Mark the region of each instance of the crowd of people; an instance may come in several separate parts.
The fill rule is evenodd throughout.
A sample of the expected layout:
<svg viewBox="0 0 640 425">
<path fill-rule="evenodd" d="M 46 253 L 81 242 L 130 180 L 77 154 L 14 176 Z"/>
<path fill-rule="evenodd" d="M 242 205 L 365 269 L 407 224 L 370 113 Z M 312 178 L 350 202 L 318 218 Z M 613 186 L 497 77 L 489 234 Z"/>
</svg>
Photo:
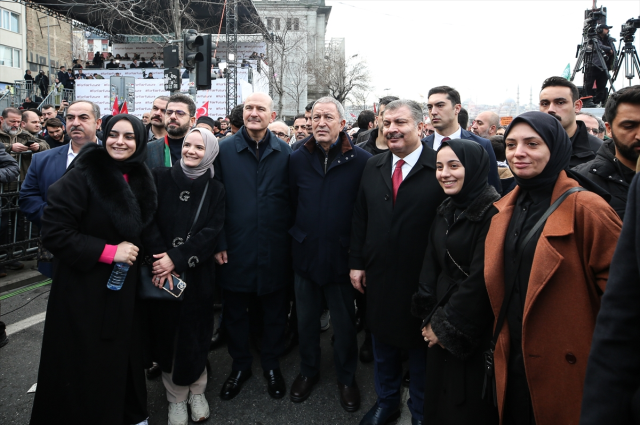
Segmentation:
<svg viewBox="0 0 640 425">
<path fill-rule="evenodd" d="M 409 386 L 408 406 L 412 424 L 638 424 L 640 365 L 636 358 L 640 267 L 637 261 L 637 199 L 640 189 L 635 173 L 640 150 L 640 86 L 625 87 L 608 98 L 603 118 L 581 113 L 582 103 L 575 85 L 562 77 L 551 77 L 542 83 L 539 111 L 525 112 L 501 129 L 497 113 L 483 112 L 468 123 L 455 88 L 435 86 L 428 93 L 427 114 L 417 102 L 390 96 L 380 99 L 377 112 L 362 111 L 356 133 L 347 134 L 344 106 L 331 97 L 320 98 L 294 119 L 292 127 L 277 119 L 271 97 L 255 92 L 225 118 L 196 117 L 196 104 L 185 94 L 158 97 L 142 120 L 127 114 L 101 116 L 97 104 L 79 99 L 61 111 L 43 106 L 45 133 L 37 110 L 4 109 L 0 137 L 7 149 L 0 156 L 0 181 L 6 184 L 22 175 L 19 210 L 41 230 L 42 245 L 51 255 L 38 268 L 53 279 L 47 313 L 31 424 L 59 423 L 144 424 L 148 417 L 145 380 L 161 376 L 168 402 L 168 424 L 206 421 L 211 412 L 204 392 L 209 376 L 208 354 L 212 344 L 224 336 L 233 365 L 218 394 L 223 402 L 237 397 L 253 372 L 252 340 L 259 344 L 259 358 L 268 396 L 301 404 L 310 397 L 321 376 L 320 341 L 323 317 L 333 324 L 332 350 L 340 404 L 347 413 L 360 410 L 361 400 L 356 374 L 359 362 L 374 362 L 376 402 L 365 410 L 360 425 L 386 425 L 400 417 L 402 384 Z M 298 343 L 299 373 L 291 384 L 284 381 L 279 358 Z M 19 165 L 8 154 L 32 151 Z M 223 313 L 216 319 L 213 305 L 220 296 Z M 364 328 L 364 343 L 358 348 L 357 335 Z M 128 265 L 125 277 L 115 272 Z"/>
</svg>

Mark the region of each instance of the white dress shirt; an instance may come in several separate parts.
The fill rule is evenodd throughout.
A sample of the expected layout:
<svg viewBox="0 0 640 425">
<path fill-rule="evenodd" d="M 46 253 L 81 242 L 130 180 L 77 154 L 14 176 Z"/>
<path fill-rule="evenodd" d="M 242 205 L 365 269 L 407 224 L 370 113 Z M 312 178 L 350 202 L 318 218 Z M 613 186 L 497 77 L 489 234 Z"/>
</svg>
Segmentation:
<svg viewBox="0 0 640 425">
<path fill-rule="evenodd" d="M 78 153 L 74 153 L 71 141 L 69 141 L 68 145 L 69 145 L 67 157 L 67 161 L 66 165 L 67 169 L 68 167 L 78 154 L 79 152 Z"/>
<path fill-rule="evenodd" d="M 393 173 L 396 167 L 396 163 L 401 159 L 405 161 L 402 167 L 402 175 L 403 181 L 416 163 L 422 153 L 423 147 L 422 143 L 420 143 L 417 149 L 416 149 L 411 153 L 404 158 L 400 158 L 394 154 L 392 156 L 392 179 L 393 177 Z"/>
<path fill-rule="evenodd" d="M 460 139 L 461 137 L 461 132 L 462 130 L 460 126 L 459 126 L 457 131 L 450 135 L 449 136 L 445 136 L 441 135 L 436 131 L 434 134 L 435 138 L 434 139 L 433 149 L 436 151 L 438 150 L 442 143 L 442 139 L 446 137 L 448 137 L 453 140 L 454 139 Z"/>
</svg>

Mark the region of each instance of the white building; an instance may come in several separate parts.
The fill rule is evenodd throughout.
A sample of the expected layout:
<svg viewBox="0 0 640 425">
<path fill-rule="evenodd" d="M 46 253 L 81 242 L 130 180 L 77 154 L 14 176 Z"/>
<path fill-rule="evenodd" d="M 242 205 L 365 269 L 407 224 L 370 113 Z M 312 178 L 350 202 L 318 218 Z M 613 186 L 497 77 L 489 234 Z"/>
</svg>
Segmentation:
<svg viewBox="0 0 640 425">
<path fill-rule="evenodd" d="M 26 53 L 27 49 L 26 28 L 26 7 L 16 2 L 0 2 L 0 91 L 4 90 L 6 85 L 12 85 L 15 80 L 22 80 L 26 69 Z"/>
<path fill-rule="evenodd" d="M 269 64 L 271 72 L 277 77 L 279 70 L 283 70 L 285 94 L 282 100 L 283 106 L 282 117 L 288 119 L 293 118 L 296 114 L 304 112 L 304 107 L 310 102 L 327 94 L 313 85 L 313 78 L 308 70 L 315 62 L 323 60 L 325 48 L 325 32 L 331 10 L 331 6 L 326 6 L 324 0 L 252 0 L 255 6 L 263 20 L 268 32 L 273 35 L 270 49 L 279 48 L 286 50 L 285 57 L 286 71 L 285 65 L 281 66 L 276 60 Z M 278 95 L 273 92 L 276 106 L 279 102 Z M 278 47 L 273 45 L 279 43 Z"/>
</svg>

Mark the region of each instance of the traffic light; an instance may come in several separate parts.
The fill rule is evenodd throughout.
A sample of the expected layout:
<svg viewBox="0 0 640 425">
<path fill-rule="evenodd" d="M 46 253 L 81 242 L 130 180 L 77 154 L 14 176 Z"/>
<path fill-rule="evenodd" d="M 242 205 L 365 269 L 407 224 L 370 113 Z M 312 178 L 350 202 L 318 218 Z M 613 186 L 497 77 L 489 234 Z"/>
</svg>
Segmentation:
<svg viewBox="0 0 640 425">
<path fill-rule="evenodd" d="M 212 38 L 211 34 L 205 34 L 200 36 L 204 42 L 197 48 L 199 56 L 202 55 L 202 60 L 196 63 L 195 71 L 196 73 L 196 89 L 209 90 L 211 89 L 212 53 Z"/>
<path fill-rule="evenodd" d="M 204 41 L 202 36 L 198 36 L 196 30 L 187 30 L 183 36 L 183 42 L 184 46 L 183 53 L 183 64 L 187 69 L 191 70 L 195 68 L 197 63 L 204 60 L 203 54 L 198 49 L 203 45 Z"/>
</svg>

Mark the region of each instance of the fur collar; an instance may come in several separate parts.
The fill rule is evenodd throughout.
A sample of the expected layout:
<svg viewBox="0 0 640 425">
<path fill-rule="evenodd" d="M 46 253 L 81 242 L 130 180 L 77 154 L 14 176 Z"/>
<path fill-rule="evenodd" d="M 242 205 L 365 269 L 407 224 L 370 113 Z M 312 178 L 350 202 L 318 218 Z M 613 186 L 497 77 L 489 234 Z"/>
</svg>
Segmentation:
<svg viewBox="0 0 640 425">
<path fill-rule="evenodd" d="M 90 189 L 95 194 L 98 201 L 109 214 L 113 224 L 117 227 L 120 234 L 127 239 L 131 239 L 139 237 L 143 230 L 153 219 L 157 206 L 157 194 L 152 175 L 146 165 L 142 165 L 132 168 L 128 175 L 129 183 L 127 183 L 109 155 L 104 148 L 92 143 L 85 146 L 71 166 L 82 171 L 86 178 Z"/>
<path fill-rule="evenodd" d="M 481 221 L 485 213 L 493 204 L 495 202 L 500 199 L 500 196 L 492 185 L 487 185 L 481 194 L 466 208 L 464 216 L 470 221 L 476 222 Z M 446 216 L 454 212 L 455 208 L 451 201 L 451 198 L 447 198 L 438 208 L 437 213 L 442 216 Z"/>
</svg>

